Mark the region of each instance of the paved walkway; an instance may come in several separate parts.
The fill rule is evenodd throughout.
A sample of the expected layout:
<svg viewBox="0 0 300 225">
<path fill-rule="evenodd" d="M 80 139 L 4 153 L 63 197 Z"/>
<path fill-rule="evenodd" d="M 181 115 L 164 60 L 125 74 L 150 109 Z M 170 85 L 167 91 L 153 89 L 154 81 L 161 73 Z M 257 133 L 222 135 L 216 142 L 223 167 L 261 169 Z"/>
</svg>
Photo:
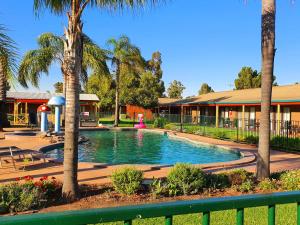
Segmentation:
<svg viewBox="0 0 300 225">
<path fill-rule="evenodd" d="M 6 165 L 4 162 L 4 167 L 0 169 L 0 183 L 9 182 L 16 180 L 16 178 L 22 177 L 28 175 L 38 178 L 46 175 L 50 177 L 55 176 L 58 180 L 63 180 L 63 166 L 61 163 L 53 162 L 42 163 L 42 161 L 38 160 L 33 164 L 28 165 L 22 161 L 18 162 L 19 170 L 15 171 L 8 159 Z M 104 184 L 110 182 L 110 176 L 113 170 L 125 165 L 107 166 L 101 164 L 85 163 L 79 163 L 78 178 L 80 183 L 89 184 Z M 300 168 L 300 154 L 294 154 L 277 151 L 271 151 L 271 169 L 273 172 L 283 170 Z M 188 138 L 195 141 L 216 145 L 220 145 L 231 148 L 237 149 L 241 151 L 256 153 L 257 148 L 253 146 L 215 139 L 188 134 L 170 132 L 171 134 L 179 137 Z M 41 145 L 46 145 L 50 143 L 50 139 L 44 138 L 28 138 L 28 141 L 12 141 L 0 139 L 0 146 L 8 146 L 15 145 L 22 148 L 38 149 Z M 136 167 L 144 171 L 145 177 L 150 179 L 154 177 L 165 177 L 171 167 L 169 167 L 150 165 L 137 165 Z M 238 166 L 234 165 L 225 167 L 227 169 L 244 168 L 255 173 L 255 162 L 245 165 L 240 165 Z M 225 168 L 219 167 L 212 167 L 205 170 L 216 171 L 221 171 Z M 4 134 L 0 133 L 0 138 Z"/>
</svg>

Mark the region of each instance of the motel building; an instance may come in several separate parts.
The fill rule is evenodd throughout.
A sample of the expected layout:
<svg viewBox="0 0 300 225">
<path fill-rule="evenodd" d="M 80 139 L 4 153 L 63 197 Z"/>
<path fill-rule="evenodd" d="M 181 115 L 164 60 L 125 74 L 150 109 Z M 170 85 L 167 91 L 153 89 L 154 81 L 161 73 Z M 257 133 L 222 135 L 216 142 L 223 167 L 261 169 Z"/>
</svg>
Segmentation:
<svg viewBox="0 0 300 225">
<path fill-rule="evenodd" d="M 158 107 L 154 109 L 155 113 L 159 113 L 161 115 L 165 115 L 172 119 L 179 121 L 197 124 L 210 123 L 217 127 L 227 127 L 234 126 L 245 129 L 259 129 L 260 112 L 261 90 L 259 87 L 254 89 L 235 90 L 209 93 L 198 96 L 180 100 L 167 98 L 160 98 Z M 300 84 L 295 84 L 293 85 L 277 86 L 273 87 L 271 112 L 270 114 L 271 124 L 270 124 L 272 132 L 278 132 L 287 126 L 295 132 L 300 134 Z M 180 119 L 172 115 L 179 115 Z"/>
<path fill-rule="evenodd" d="M 38 125 L 39 117 L 37 110 L 38 107 L 43 104 L 47 104 L 50 98 L 54 96 L 61 95 L 61 94 L 42 93 L 30 92 L 16 92 L 8 91 L 7 94 L 8 116 L 8 119 L 11 125 L 16 126 L 25 126 L 32 125 L 30 126 Z M 99 102 L 99 98 L 94 94 L 80 94 L 80 110 L 81 116 L 94 117 L 98 113 L 98 109 L 97 104 Z M 54 121 L 54 109 L 53 112 L 48 115 L 48 120 L 53 123 Z"/>
</svg>

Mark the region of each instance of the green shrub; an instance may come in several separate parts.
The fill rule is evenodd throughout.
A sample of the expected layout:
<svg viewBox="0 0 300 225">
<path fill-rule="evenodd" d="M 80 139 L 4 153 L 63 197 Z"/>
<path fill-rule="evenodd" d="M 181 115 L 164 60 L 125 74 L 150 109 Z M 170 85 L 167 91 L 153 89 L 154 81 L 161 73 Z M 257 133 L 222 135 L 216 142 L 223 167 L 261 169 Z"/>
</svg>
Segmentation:
<svg viewBox="0 0 300 225">
<path fill-rule="evenodd" d="M 190 194 L 194 194 L 202 190 L 205 185 L 205 175 L 203 171 L 199 168 L 196 168 L 196 167 L 189 164 L 185 164 L 179 163 L 174 166 L 171 170 L 167 177 L 168 186 L 169 194 L 171 195 L 175 195 L 182 194 L 186 195 Z"/>
<path fill-rule="evenodd" d="M 284 173 L 280 176 L 280 180 L 282 188 L 285 190 L 291 191 L 294 190 L 300 190 L 300 170 L 292 170 Z"/>
<path fill-rule="evenodd" d="M 277 181 L 274 179 L 268 179 L 268 178 L 263 180 L 258 184 L 258 188 L 263 191 L 272 191 L 277 189 Z"/>
<path fill-rule="evenodd" d="M 171 123 L 169 123 L 165 125 L 165 129 L 176 131 L 176 130 L 180 129 L 180 126 L 176 125 L 178 124 Z"/>
<path fill-rule="evenodd" d="M 231 185 L 240 185 L 246 181 L 252 179 L 253 179 L 253 174 L 243 169 L 237 169 L 230 171 L 226 173 L 228 176 L 229 181 Z"/>
<path fill-rule="evenodd" d="M 48 177 L 44 177 L 35 182 L 31 176 L 26 176 L 20 183 L 19 181 L 0 186 L 0 207 L 2 212 L 20 212 L 39 208 L 47 203 L 51 199 L 52 195 L 56 193 L 61 187 L 61 184 L 54 179 L 49 180 Z"/>
<path fill-rule="evenodd" d="M 214 131 L 211 136 L 214 138 L 221 139 L 229 139 L 228 132 L 224 131 L 222 131 L 216 130 L 218 131 Z"/>
<path fill-rule="evenodd" d="M 151 195 L 155 198 L 161 197 L 162 196 L 166 194 L 167 190 L 167 184 L 165 180 L 161 179 L 154 179 L 152 183 L 150 185 L 150 189 Z"/>
<path fill-rule="evenodd" d="M 222 189 L 230 187 L 230 184 L 229 180 L 228 175 L 224 174 L 225 173 L 217 174 L 213 174 L 209 173 L 211 174 L 206 174 L 206 188 L 210 189 L 211 190 L 218 189 Z"/>
<path fill-rule="evenodd" d="M 250 135 L 251 136 L 247 136 L 242 140 L 250 144 L 258 144 L 259 138 L 260 137 L 256 136 Z"/>
<path fill-rule="evenodd" d="M 165 128 L 166 123 L 166 119 L 161 117 L 157 117 L 157 119 L 156 117 L 153 123 L 153 127 L 156 128 Z"/>
<path fill-rule="evenodd" d="M 143 172 L 132 167 L 126 167 L 117 170 L 112 173 L 112 183 L 116 191 L 123 194 L 130 195 L 134 194 L 140 189 L 143 179 Z"/>
<path fill-rule="evenodd" d="M 239 185 L 235 185 L 235 189 L 238 191 L 243 192 L 243 193 L 253 191 L 255 186 L 254 185 L 253 181 L 249 179 L 243 182 L 243 183 Z"/>
<path fill-rule="evenodd" d="M 299 151 L 300 147 L 300 138 L 295 138 L 289 137 L 289 138 L 281 136 L 276 136 L 271 139 L 271 146 L 278 148 L 282 148 L 283 149 Z"/>
<path fill-rule="evenodd" d="M 122 120 L 127 119 L 127 114 L 120 114 L 120 120 Z"/>
</svg>

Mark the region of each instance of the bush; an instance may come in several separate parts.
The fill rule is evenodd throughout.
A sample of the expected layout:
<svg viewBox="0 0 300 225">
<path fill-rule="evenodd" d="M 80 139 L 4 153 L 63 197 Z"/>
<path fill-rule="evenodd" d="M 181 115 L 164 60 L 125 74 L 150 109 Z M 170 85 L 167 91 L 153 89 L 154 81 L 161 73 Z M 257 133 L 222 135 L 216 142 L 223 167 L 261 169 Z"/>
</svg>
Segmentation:
<svg viewBox="0 0 300 225">
<path fill-rule="evenodd" d="M 249 192 L 254 190 L 254 184 L 252 180 L 248 179 L 249 180 L 244 181 L 242 184 L 238 185 L 235 186 L 236 190 L 242 192 Z"/>
<path fill-rule="evenodd" d="M 112 175 L 112 182 L 115 190 L 120 193 L 124 194 L 129 195 L 135 194 L 140 188 L 143 180 L 143 172 L 132 167 L 124 167 L 126 168 L 119 169 L 113 172 Z"/>
<path fill-rule="evenodd" d="M 243 169 L 236 169 L 226 173 L 228 176 L 229 181 L 231 185 L 240 185 L 246 181 L 248 180 L 252 180 L 253 178 L 253 174 Z"/>
<path fill-rule="evenodd" d="M 258 188 L 263 191 L 272 191 L 277 189 L 277 181 L 274 179 L 268 179 L 268 178 L 263 180 L 258 184 Z"/>
<path fill-rule="evenodd" d="M 230 183 L 229 180 L 228 175 L 227 175 L 223 173 L 219 174 L 207 174 L 206 177 L 206 188 L 210 189 L 211 190 L 218 189 L 222 189 L 230 187 Z"/>
<path fill-rule="evenodd" d="M 171 170 L 167 177 L 169 195 L 175 195 L 182 194 L 186 195 L 190 194 L 194 194 L 202 190 L 205 185 L 205 175 L 203 171 L 199 168 L 196 168 L 196 167 L 189 164 L 183 164 L 179 163 L 174 166 Z"/>
<path fill-rule="evenodd" d="M 31 176 L 24 177 L 24 182 L 20 179 L 16 182 L 0 186 L 0 206 L 2 212 L 20 212 L 39 208 L 44 205 L 50 200 L 54 193 L 55 193 L 61 188 L 61 184 L 57 182 L 54 178 L 50 180 L 46 177 L 41 178 L 39 181 L 34 181 Z"/>
<path fill-rule="evenodd" d="M 259 138 L 260 137 L 256 136 L 250 135 L 251 136 L 246 136 L 244 139 L 244 141 L 250 144 L 258 144 Z"/>
<path fill-rule="evenodd" d="M 162 196 L 166 194 L 167 190 L 167 184 L 165 180 L 161 179 L 154 179 L 152 183 L 151 182 L 150 187 L 151 195 L 155 198 L 157 198 Z"/>
<path fill-rule="evenodd" d="M 157 117 L 154 121 L 153 123 L 153 127 L 156 128 L 165 128 L 166 123 L 166 119 L 161 117 Z"/>
<path fill-rule="evenodd" d="M 291 191 L 294 190 L 300 190 L 300 170 L 292 170 L 284 173 L 280 176 L 280 180 L 282 188 L 285 190 Z"/>
</svg>

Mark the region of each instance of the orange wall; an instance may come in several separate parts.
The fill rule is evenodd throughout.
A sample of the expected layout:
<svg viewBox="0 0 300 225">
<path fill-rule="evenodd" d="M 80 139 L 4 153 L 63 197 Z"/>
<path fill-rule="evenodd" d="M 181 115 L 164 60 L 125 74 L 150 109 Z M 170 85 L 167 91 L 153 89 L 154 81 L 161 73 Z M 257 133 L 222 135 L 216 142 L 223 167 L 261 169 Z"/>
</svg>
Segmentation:
<svg viewBox="0 0 300 225">
<path fill-rule="evenodd" d="M 144 114 L 144 118 L 149 120 L 152 119 L 153 119 L 153 115 L 151 109 L 146 109 L 142 107 L 138 106 L 130 105 L 126 105 L 126 113 L 128 117 L 133 118 L 135 114 L 135 119 L 137 119 L 137 115 L 140 114 Z"/>
</svg>

